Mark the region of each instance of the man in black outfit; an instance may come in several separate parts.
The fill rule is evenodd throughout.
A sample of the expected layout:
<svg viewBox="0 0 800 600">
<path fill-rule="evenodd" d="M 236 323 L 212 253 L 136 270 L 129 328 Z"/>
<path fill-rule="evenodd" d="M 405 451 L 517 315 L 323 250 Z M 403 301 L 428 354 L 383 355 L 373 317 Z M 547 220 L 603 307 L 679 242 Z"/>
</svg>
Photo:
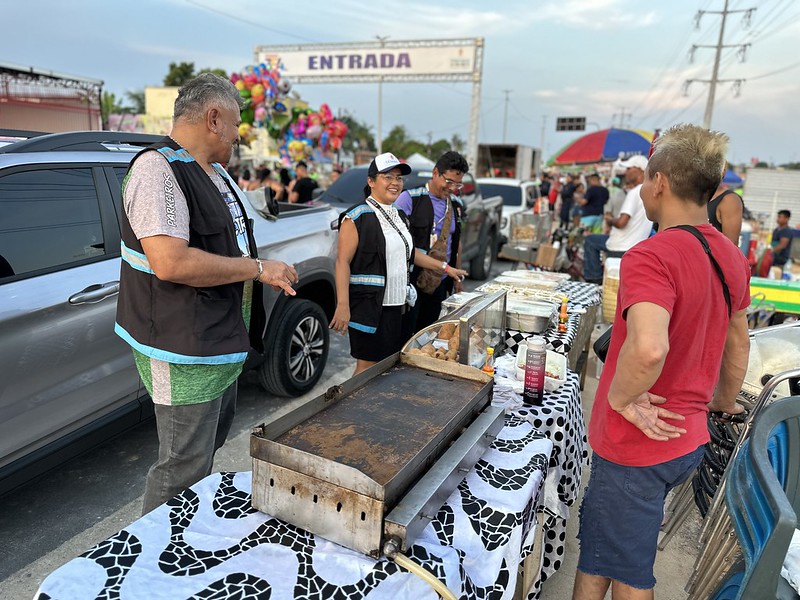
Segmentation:
<svg viewBox="0 0 800 600">
<path fill-rule="evenodd" d="M 582 207 L 581 225 L 591 230 L 592 233 L 602 233 L 603 227 L 603 219 L 604 207 L 609 198 L 609 193 L 607 189 L 600 184 L 600 179 L 598 173 L 593 173 L 587 176 L 588 189 L 582 199 L 576 200 Z"/>
<path fill-rule="evenodd" d="M 303 160 L 296 164 L 295 171 L 296 177 L 289 196 L 289 202 L 305 204 L 312 202 L 313 198 L 313 192 L 318 186 L 317 182 L 308 177 L 307 165 Z"/>
</svg>

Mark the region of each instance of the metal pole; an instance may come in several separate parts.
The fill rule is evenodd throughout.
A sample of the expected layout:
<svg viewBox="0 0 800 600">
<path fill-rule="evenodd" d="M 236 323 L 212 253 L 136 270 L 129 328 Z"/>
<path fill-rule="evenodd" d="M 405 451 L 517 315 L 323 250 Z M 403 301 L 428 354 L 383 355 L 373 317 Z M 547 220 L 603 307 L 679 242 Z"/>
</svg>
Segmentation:
<svg viewBox="0 0 800 600">
<path fill-rule="evenodd" d="M 504 119 L 503 122 L 503 133 L 502 142 L 506 144 L 507 124 L 507 115 L 508 111 L 509 95 L 512 90 L 502 90 L 505 95 Z"/>
<path fill-rule="evenodd" d="M 725 0 L 721 17 L 721 21 L 718 42 L 716 49 L 714 66 L 711 79 L 709 85 L 709 90 L 707 102 L 705 110 L 703 127 L 710 130 L 713 112 L 715 97 L 715 90 L 718 77 L 721 54 L 723 45 L 725 22 L 727 14 L 728 0 Z"/>
<path fill-rule="evenodd" d="M 378 155 L 382 153 L 382 86 L 383 78 L 381 75 L 378 81 L 378 100 L 377 123 L 377 137 L 376 141 L 377 151 Z M 389 36 L 380 36 L 376 35 L 375 37 L 380 43 L 381 48 L 383 48 Z"/>
<path fill-rule="evenodd" d="M 475 61 L 473 73 L 473 86 L 470 117 L 470 125 L 468 138 L 467 155 L 466 157 L 470 167 L 474 173 L 477 166 L 478 148 L 478 134 L 480 118 L 480 100 L 482 77 L 482 63 L 484 40 L 483 38 L 476 38 Z"/>
</svg>

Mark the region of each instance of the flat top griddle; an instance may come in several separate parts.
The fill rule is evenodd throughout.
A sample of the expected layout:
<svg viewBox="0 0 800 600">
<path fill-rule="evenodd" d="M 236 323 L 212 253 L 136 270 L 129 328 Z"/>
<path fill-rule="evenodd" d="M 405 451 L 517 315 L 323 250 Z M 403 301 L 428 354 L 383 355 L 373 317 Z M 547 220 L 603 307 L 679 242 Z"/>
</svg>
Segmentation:
<svg viewBox="0 0 800 600">
<path fill-rule="evenodd" d="M 335 404 L 288 430 L 274 439 L 277 443 L 357 469 L 381 485 L 388 485 L 429 441 L 436 438 L 465 404 L 479 393 L 485 384 L 480 382 L 429 372 L 404 364 L 398 364 L 365 384 Z"/>
</svg>

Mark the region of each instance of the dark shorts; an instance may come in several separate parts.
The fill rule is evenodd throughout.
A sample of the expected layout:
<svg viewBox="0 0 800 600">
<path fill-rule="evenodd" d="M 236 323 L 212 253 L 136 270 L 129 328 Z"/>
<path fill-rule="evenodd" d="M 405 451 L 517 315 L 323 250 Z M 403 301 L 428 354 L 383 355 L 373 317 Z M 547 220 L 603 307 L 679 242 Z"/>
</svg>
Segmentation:
<svg viewBox="0 0 800 600">
<path fill-rule="evenodd" d="M 701 446 L 693 452 L 665 463 L 648 467 L 631 467 L 615 464 L 593 454 L 590 477 L 580 509 L 580 553 L 578 568 L 583 573 L 609 578 L 638 589 L 653 589 L 656 583 L 653 571 L 660 526 L 663 518 L 664 503 L 668 492 L 688 479 L 699 465 L 705 448 Z"/>
<path fill-rule="evenodd" d="M 351 350 L 351 354 L 354 358 L 369 361 L 377 362 L 401 350 L 403 342 L 402 331 L 402 306 L 383 306 L 381 312 L 381 317 L 376 332 L 371 334 L 356 330 L 352 328 L 348 328 Z"/>
</svg>

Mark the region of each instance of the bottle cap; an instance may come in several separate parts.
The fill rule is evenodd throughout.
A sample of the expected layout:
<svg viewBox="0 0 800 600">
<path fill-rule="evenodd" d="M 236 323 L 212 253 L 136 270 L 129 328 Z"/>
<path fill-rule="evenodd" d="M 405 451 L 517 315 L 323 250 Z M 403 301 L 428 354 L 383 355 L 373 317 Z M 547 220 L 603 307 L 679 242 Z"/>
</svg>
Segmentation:
<svg viewBox="0 0 800 600">
<path fill-rule="evenodd" d="M 486 351 L 489 356 L 493 355 L 494 351 L 494 348 L 492 347 L 487 347 Z"/>
<path fill-rule="evenodd" d="M 546 344 L 545 339 L 540 336 L 530 336 L 526 341 L 528 349 L 535 351 L 545 350 Z"/>
</svg>

